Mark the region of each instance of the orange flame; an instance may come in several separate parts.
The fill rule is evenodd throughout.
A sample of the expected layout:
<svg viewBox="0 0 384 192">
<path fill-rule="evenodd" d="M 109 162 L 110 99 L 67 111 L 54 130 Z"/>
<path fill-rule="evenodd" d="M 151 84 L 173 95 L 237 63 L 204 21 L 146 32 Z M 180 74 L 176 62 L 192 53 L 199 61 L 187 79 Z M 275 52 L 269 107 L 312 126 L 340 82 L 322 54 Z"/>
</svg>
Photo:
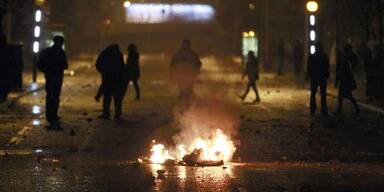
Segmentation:
<svg viewBox="0 0 384 192">
<path fill-rule="evenodd" d="M 151 163 L 163 164 L 167 160 L 174 160 L 181 161 L 185 155 L 190 154 L 195 150 L 202 150 L 198 160 L 207 161 L 221 161 L 228 162 L 232 159 L 233 155 L 236 150 L 236 148 L 232 140 L 219 129 L 218 129 L 214 132 L 212 137 L 204 139 L 199 137 L 193 140 L 190 145 L 181 144 L 177 145 L 177 149 L 170 151 L 166 149 L 164 145 L 160 144 L 153 144 L 151 151 L 152 153 L 150 159 Z"/>
</svg>

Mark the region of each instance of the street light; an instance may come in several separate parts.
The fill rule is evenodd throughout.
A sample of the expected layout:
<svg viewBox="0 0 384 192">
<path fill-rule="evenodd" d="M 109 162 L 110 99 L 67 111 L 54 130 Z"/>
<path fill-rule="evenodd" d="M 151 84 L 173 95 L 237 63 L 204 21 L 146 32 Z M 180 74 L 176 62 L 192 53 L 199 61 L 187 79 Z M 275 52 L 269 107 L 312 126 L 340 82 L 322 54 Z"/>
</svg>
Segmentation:
<svg viewBox="0 0 384 192">
<path fill-rule="evenodd" d="M 315 1 L 308 1 L 306 5 L 306 7 L 309 12 L 313 13 L 317 12 L 317 11 L 319 7 L 318 3 Z"/>
<path fill-rule="evenodd" d="M 35 0 L 35 5 L 36 3 L 37 8 L 35 11 L 34 17 L 35 21 L 35 24 L 33 33 L 34 39 L 32 47 L 33 55 L 33 66 L 32 79 L 33 83 L 35 83 L 37 79 L 37 55 L 40 50 L 40 39 L 42 30 L 41 25 L 42 27 L 41 23 L 43 18 L 43 13 L 41 7 L 45 2 L 45 0 Z"/>
<path fill-rule="evenodd" d="M 42 18 L 42 11 L 40 10 L 36 10 L 35 15 L 35 22 L 37 23 L 41 22 Z"/>
<path fill-rule="evenodd" d="M 123 5 L 124 5 L 125 8 L 127 8 L 131 6 L 131 2 L 127 0 L 126 0 Z"/>
<path fill-rule="evenodd" d="M 311 55 L 315 54 L 316 50 L 316 48 L 315 44 L 318 38 L 317 39 L 316 24 L 316 14 L 319 8 L 319 4 L 315 1 L 311 0 L 307 2 L 306 7 L 307 11 L 310 13 L 309 16 L 309 50 Z"/>
</svg>

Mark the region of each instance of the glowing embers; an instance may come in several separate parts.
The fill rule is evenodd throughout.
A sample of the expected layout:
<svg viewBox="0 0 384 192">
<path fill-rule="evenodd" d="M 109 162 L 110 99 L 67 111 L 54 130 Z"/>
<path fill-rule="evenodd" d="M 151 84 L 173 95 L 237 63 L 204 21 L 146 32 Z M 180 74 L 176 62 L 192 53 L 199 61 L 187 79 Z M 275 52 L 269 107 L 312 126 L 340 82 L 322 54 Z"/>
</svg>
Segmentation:
<svg viewBox="0 0 384 192">
<path fill-rule="evenodd" d="M 171 4 L 149 3 L 131 3 L 130 6 L 126 7 L 126 22 L 131 23 L 143 23 L 152 24 L 170 22 L 194 22 L 207 23 L 213 20 L 215 13 L 215 9 L 211 5 L 205 4 Z"/>
<path fill-rule="evenodd" d="M 152 163 L 161 164 L 175 164 L 193 166 L 218 166 L 230 161 L 231 160 L 236 149 L 232 140 L 219 129 L 218 129 L 207 138 L 200 138 L 200 137 L 193 139 L 192 143 L 188 145 L 182 144 L 177 145 L 177 149 L 170 150 L 166 149 L 164 145 L 154 143 L 151 150 L 151 156 L 148 160 Z"/>
</svg>

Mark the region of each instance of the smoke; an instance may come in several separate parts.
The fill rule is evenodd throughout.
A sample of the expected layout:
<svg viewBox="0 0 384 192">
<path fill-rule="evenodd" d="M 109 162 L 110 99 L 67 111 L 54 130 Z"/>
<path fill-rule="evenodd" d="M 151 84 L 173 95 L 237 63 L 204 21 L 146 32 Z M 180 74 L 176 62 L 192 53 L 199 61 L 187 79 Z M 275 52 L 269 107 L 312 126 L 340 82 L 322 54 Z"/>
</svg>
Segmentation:
<svg viewBox="0 0 384 192">
<path fill-rule="evenodd" d="M 237 112 L 237 107 L 226 99 L 225 94 L 228 88 L 227 86 L 217 86 L 217 84 L 227 84 L 222 81 L 219 82 L 206 80 L 207 78 L 203 76 L 204 81 L 200 82 L 199 87 L 199 94 L 190 101 L 180 101 L 178 106 L 175 107 L 174 112 L 174 119 L 178 132 L 173 138 L 174 142 L 178 145 L 182 144 L 188 146 L 193 143 L 196 138 L 211 139 L 218 129 L 222 130 L 224 134 L 228 136 L 233 140 L 237 133 L 240 123 L 239 116 Z M 217 61 L 209 61 L 210 65 L 217 65 Z M 212 73 L 206 73 L 202 76 Z M 212 66 L 208 66 L 208 68 L 212 68 Z"/>
</svg>

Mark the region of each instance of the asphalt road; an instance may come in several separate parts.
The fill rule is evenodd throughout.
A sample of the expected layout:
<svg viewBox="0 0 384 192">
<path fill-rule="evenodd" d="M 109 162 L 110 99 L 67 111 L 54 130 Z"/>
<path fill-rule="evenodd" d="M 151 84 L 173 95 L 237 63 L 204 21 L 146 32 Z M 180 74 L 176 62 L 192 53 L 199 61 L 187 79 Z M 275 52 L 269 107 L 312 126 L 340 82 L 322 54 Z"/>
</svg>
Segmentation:
<svg viewBox="0 0 384 192">
<path fill-rule="evenodd" d="M 44 90 L 21 98 L 13 105 L 0 107 L 0 191 L 384 191 L 384 120 L 381 113 L 365 110 L 357 117 L 350 113 L 351 106 L 345 107 L 346 115 L 342 118 L 317 116 L 312 118 L 308 114 L 308 92 L 302 80 L 295 80 L 289 76 L 277 77 L 271 74 L 262 74 L 259 84 L 262 100 L 260 104 L 251 104 L 255 96 L 251 94 L 244 103 L 238 99 L 245 82 L 241 80 L 240 66 L 227 60 L 218 61 L 213 57 L 204 58 L 203 71 L 196 86 L 197 101 L 195 105 L 203 108 L 205 113 L 189 119 L 206 120 L 223 129 L 228 130 L 237 148 L 232 163 L 217 167 L 199 167 L 165 166 L 135 163 L 138 157 L 148 156 L 150 145 L 153 139 L 171 146 L 178 140 L 180 133 L 176 120 L 179 103 L 176 89 L 170 82 L 168 76 L 168 58 L 163 56 L 144 56 L 142 63 L 142 101 L 134 101 L 133 87 L 129 89 L 124 104 L 124 121 L 104 121 L 97 118 L 101 111 L 101 103 L 95 102 L 93 98 L 99 85 L 100 79 L 94 68 L 84 68 L 77 70 L 75 76 L 66 76 L 60 113 L 64 128 L 64 132 L 52 132 L 45 129 L 46 123 L 44 119 Z M 329 98 L 330 110 L 335 109 L 336 100 Z M 164 175 L 158 175 L 157 170 L 165 170 Z"/>
</svg>

